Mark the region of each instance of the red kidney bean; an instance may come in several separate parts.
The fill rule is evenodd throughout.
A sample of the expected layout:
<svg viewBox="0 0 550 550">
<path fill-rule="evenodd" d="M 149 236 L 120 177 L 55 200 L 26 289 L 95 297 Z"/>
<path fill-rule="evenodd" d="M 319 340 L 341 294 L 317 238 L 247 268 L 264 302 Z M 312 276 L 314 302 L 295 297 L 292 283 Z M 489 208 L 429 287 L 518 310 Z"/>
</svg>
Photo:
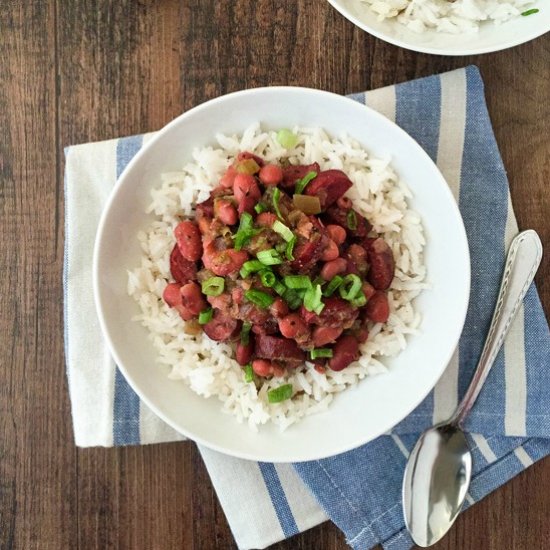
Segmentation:
<svg viewBox="0 0 550 550">
<path fill-rule="evenodd" d="M 330 368 L 335 371 L 340 371 L 348 367 L 350 363 L 357 359 L 359 353 L 357 340 L 352 336 L 347 335 L 341 337 L 334 346 L 333 351 L 333 356 L 329 361 Z"/>
<path fill-rule="evenodd" d="M 208 306 L 201 292 L 201 288 L 196 282 L 189 282 L 181 287 L 180 291 L 182 298 L 182 304 L 193 316 L 197 315 Z"/>
<path fill-rule="evenodd" d="M 167 305 L 171 307 L 182 306 L 182 296 L 180 292 L 181 285 L 176 283 L 169 283 L 165 288 L 163 292 L 163 298 Z"/>
<path fill-rule="evenodd" d="M 187 260 L 182 256 L 177 244 L 175 244 L 170 256 L 170 270 L 173 277 L 178 283 L 183 284 L 195 279 L 197 274 L 197 268 L 195 262 Z"/>
<path fill-rule="evenodd" d="M 257 216 L 256 221 L 256 225 L 260 226 L 261 227 L 271 228 L 273 224 L 277 219 L 277 217 L 274 213 L 268 212 L 262 212 Z"/>
<path fill-rule="evenodd" d="M 254 216 L 254 208 L 257 203 L 257 199 L 253 197 L 249 196 L 243 199 L 238 205 L 238 212 L 240 216 L 244 211 Z"/>
<path fill-rule="evenodd" d="M 342 245 L 345 241 L 347 236 L 346 231 L 342 226 L 334 224 L 330 224 L 326 226 L 327 235 L 338 245 Z"/>
<path fill-rule="evenodd" d="M 312 337 L 315 347 L 321 347 L 325 345 L 333 342 L 342 334 L 343 330 L 342 328 L 335 328 L 319 326 L 314 329 Z"/>
<path fill-rule="evenodd" d="M 362 290 L 366 298 L 369 299 L 373 296 L 376 291 L 373 286 L 369 283 L 365 281 L 362 286 Z"/>
<path fill-rule="evenodd" d="M 325 263 L 321 270 L 320 274 L 322 278 L 326 281 L 330 281 L 333 277 L 346 271 L 347 265 L 347 261 L 343 258 L 338 258 L 326 263 Z"/>
<path fill-rule="evenodd" d="M 351 327 L 358 316 L 359 310 L 351 305 L 350 302 L 338 297 L 333 296 L 323 299 L 325 306 L 319 315 L 308 311 L 302 306 L 300 310 L 300 314 L 306 323 L 335 328 L 341 328 L 345 329 Z"/>
<path fill-rule="evenodd" d="M 352 261 L 358 272 L 363 274 L 367 272 L 368 267 L 367 260 L 367 251 L 361 246 L 357 244 L 351 244 L 347 251 L 348 258 Z"/>
<path fill-rule="evenodd" d="M 278 318 L 283 317 L 288 314 L 289 309 L 287 304 L 282 298 L 278 297 L 270 306 L 270 312 L 274 317 Z"/>
<path fill-rule="evenodd" d="M 306 188 L 304 192 L 306 195 L 317 196 L 321 203 L 323 209 L 330 206 L 344 195 L 345 192 L 353 185 L 351 181 L 343 171 L 331 169 L 319 173 Z"/>
<path fill-rule="evenodd" d="M 214 312 L 213 318 L 203 326 L 203 330 L 209 338 L 215 341 L 226 341 L 231 339 L 238 330 L 238 321 L 230 316 L 225 314 L 219 310 L 215 309 Z"/>
<path fill-rule="evenodd" d="M 321 260 L 326 262 L 333 261 L 337 259 L 339 255 L 339 250 L 337 244 L 333 240 L 329 239 L 326 247 L 321 256 Z"/>
<path fill-rule="evenodd" d="M 201 234 L 196 224 L 187 220 L 179 223 L 174 230 L 177 244 L 181 253 L 184 258 L 190 261 L 196 261 L 200 259 L 202 252 Z"/>
<path fill-rule="evenodd" d="M 376 290 L 384 290 L 388 289 L 394 277 L 395 263 L 391 249 L 387 243 L 381 238 L 377 238 L 369 242 L 367 253 L 368 261 L 370 265 L 368 276 L 368 280 Z"/>
<path fill-rule="evenodd" d="M 299 314 L 295 313 L 290 313 L 292 314 L 287 315 L 279 320 L 279 330 L 284 337 L 289 338 L 298 338 L 307 334 L 309 330 L 306 324 Z"/>
<path fill-rule="evenodd" d="M 220 199 L 215 202 L 215 212 L 217 217 L 226 225 L 233 225 L 237 223 L 238 219 L 237 209 L 235 207 L 232 202 L 228 200 Z"/>
<path fill-rule="evenodd" d="M 247 151 L 244 151 L 237 154 L 237 162 L 244 160 L 252 159 L 257 163 L 259 167 L 263 167 L 264 165 L 264 160 L 260 157 L 254 154 Z"/>
<path fill-rule="evenodd" d="M 273 366 L 271 362 L 263 359 L 256 359 L 252 362 L 252 366 L 254 373 L 258 375 L 258 376 L 267 377 L 273 374 Z"/>
<path fill-rule="evenodd" d="M 256 179 L 251 175 L 239 173 L 235 178 L 234 183 L 234 195 L 236 200 L 240 203 L 244 198 L 249 197 L 253 198 L 257 200 L 260 198 L 261 194 L 260 190 L 256 182 Z"/>
<path fill-rule="evenodd" d="M 243 366 L 249 363 L 253 354 L 254 349 L 253 336 L 250 334 L 250 340 L 246 346 L 239 342 L 236 347 L 236 359 L 239 364 Z"/>
<path fill-rule="evenodd" d="M 276 186 L 282 181 L 283 177 L 283 171 L 279 166 L 271 164 L 267 164 L 262 167 L 259 173 L 259 178 L 262 183 L 267 186 Z"/>
<path fill-rule="evenodd" d="M 299 348 L 295 340 L 267 335 L 261 335 L 257 335 L 255 343 L 255 353 L 259 358 L 284 360 L 286 362 L 294 360 L 301 361 L 305 360 L 305 352 Z"/>
<path fill-rule="evenodd" d="M 202 256 L 202 260 L 206 268 L 212 271 L 215 275 L 222 276 L 226 276 L 239 271 L 244 263 L 248 258 L 247 252 L 243 251 L 238 251 L 234 249 L 217 250 L 213 242 L 207 245 Z"/>
<path fill-rule="evenodd" d="M 368 301 L 365 307 L 367 317 L 374 322 L 379 323 L 384 323 L 388 320 L 390 311 L 389 308 L 389 304 L 387 296 L 384 292 L 377 291 Z"/>
<path fill-rule="evenodd" d="M 232 188 L 234 183 L 235 176 L 237 175 L 237 171 L 235 170 L 234 166 L 229 166 L 227 170 L 220 180 L 220 186 L 224 187 L 225 188 Z"/>
</svg>

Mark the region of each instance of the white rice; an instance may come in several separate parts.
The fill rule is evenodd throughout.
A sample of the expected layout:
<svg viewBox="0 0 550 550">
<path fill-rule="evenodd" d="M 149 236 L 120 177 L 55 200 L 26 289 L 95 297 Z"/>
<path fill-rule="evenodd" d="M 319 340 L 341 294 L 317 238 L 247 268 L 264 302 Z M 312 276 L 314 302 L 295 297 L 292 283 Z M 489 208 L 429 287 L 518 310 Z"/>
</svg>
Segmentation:
<svg viewBox="0 0 550 550">
<path fill-rule="evenodd" d="M 162 174 L 162 185 L 152 191 L 152 202 L 148 210 L 156 215 L 156 219 L 148 228 L 137 235 L 143 251 L 141 265 L 128 273 L 128 293 L 137 301 L 142 313 L 134 318 L 149 330 L 151 339 L 159 354 L 158 362 L 170 368 L 170 378 L 185 381 L 194 392 L 207 398 L 213 396 L 221 400 L 223 412 L 235 415 L 239 422 L 246 421 L 253 430 L 270 420 L 284 429 L 307 415 L 326 409 L 335 395 L 369 375 L 386 372 L 382 358 L 396 355 L 407 346 L 407 335 L 416 333 L 420 324 L 420 316 L 413 306 L 413 300 L 426 286 L 423 259 L 424 236 L 420 218 L 406 203 L 411 194 L 405 183 L 399 180 L 388 159 L 371 158 L 356 141 L 344 135 L 337 139 L 331 138 L 320 128 L 293 128 L 301 138 L 293 150 L 283 149 L 276 140 L 274 132 L 263 132 L 258 124 L 247 129 L 242 136 L 215 136 L 219 146 L 194 149 L 193 160 L 184 166 L 181 172 Z M 254 152 L 268 161 L 277 162 L 286 157 L 294 164 L 320 163 L 321 169 L 343 169 L 354 183 L 348 194 L 357 210 L 365 215 L 392 248 L 396 261 L 396 275 L 388 294 L 391 312 L 387 324 L 371 326 L 369 340 L 361 346 L 361 358 L 341 372 L 318 373 L 309 362 L 281 378 L 264 380 L 258 390 L 253 383 L 245 383 L 242 369 L 232 357 L 233 353 L 229 345 L 213 342 L 206 335 L 192 336 L 184 332 L 184 323 L 175 310 L 167 306 L 162 299 L 163 290 L 170 279 L 169 256 L 174 243 L 173 230 L 183 216 L 193 216 L 193 204 L 205 200 L 237 153 L 245 150 Z M 268 404 L 267 390 L 291 382 L 296 395 L 290 400 L 276 404 Z"/>
<path fill-rule="evenodd" d="M 377 15 L 379 20 L 390 19 L 394 18 L 399 22 L 415 32 L 421 33 L 428 29 L 434 29 L 439 32 L 454 33 L 477 32 L 482 22 L 489 21 L 500 24 L 518 16 L 534 4 L 534 0 L 388 0 L 359 0 L 370 8 Z"/>
</svg>

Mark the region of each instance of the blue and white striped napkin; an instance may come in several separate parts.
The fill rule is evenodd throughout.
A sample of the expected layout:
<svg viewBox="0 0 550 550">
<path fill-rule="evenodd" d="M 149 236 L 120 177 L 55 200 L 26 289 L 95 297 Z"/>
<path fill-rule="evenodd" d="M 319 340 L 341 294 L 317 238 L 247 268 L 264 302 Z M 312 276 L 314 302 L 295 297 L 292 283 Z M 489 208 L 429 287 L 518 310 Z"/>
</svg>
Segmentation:
<svg viewBox="0 0 550 550">
<path fill-rule="evenodd" d="M 412 544 L 403 526 L 400 496 L 401 479 L 407 456 L 422 429 L 449 416 L 468 384 L 489 324 L 508 244 L 518 230 L 511 204 L 505 171 L 495 141 L 485 103 L 481 77 L 476 66 L 352 96 L 388 116 L 415 138 L 437 163 L 458 201 L 466 226 L 472 258 L 472 293 L 464 331 L 456 352 L 438 385 L 418 408 L 388 434 L 356 450 L 325 460 L 291 465 L 257 463 L 228 457 L 204 448 L 200 449 L 239 548 L 263 548 L 330 518 L 344 532 L 351 547 L 365 549 L 379 543 L 392 550 L 408 549 Z M 91 263 L 93 243 L 101 210 L 121 170 L 152 134 L 66 148 L 66 247 L 64 276 L 66 354 L 76 445 L 81 446 L 104 446 L 154 443 L 184 439 L 145 408 L 115 367 L 104 344 L 95 315 L 91 287 Z M 474 453 L 474 474 L 466 505 L 471 505 L 550 452 L 550 333 L 535 287 L 531 287 L 467 424 Z"/>
</svg>

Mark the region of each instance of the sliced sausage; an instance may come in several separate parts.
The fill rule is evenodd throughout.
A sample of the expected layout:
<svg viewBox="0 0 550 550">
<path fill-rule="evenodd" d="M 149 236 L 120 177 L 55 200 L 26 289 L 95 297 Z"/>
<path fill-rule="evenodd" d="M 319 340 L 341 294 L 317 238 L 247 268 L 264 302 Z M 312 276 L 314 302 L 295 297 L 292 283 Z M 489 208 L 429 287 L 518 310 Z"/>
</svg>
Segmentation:
<svg viewBox="0 0 550 550">
<path fill-rule="evenodd" d="M 367 256 L 370 267 L 367 278 L 374 288 L 378 290 L 384 290 L 388 289 L 394 277 L 395 263 L 392 252 L 388 244 L 381 238 L 376 238 L 369 243 L 367 251 Z"/>
<path fill-rule="evenodd" d="M 178 283 L 183 284 L 196 279 L 197 273 L 197 268 L 195 263 L 184 258 L 181 253 L 177 244 L 175 244 L 170 256 L 170 270 L 173 277 Z"/>
<path fill-rule="evenodd" d="M 213 318 L 203 326 L 203 330 L 209 338 L 215 341 L 227 341 L 232 339 L 239 332 L 239 322 L 230 316 L 223 313 L 219 310 L 214 310 Z"/>
<path fill-rule="evenodd" d="M 344 172 L 337 170 L 327 170 L 320 173 L 309 183 L 304 192 L 306 195 L 317 196 L 320 200 L 322 209 L 326 209 L 338 200 L 353 185 L 351 181 Z"/>
<path fill-rule="evenodd" d="M 292 269 L 299 272 L 306 270 L 318 261 L 321 257 L 324 251 L 325 245 L 324 239 L 320 238 L 313 238 L 310 240 L 300 242 L 295 248 L 293 252 L 294 260 L 290 264 Z"/>
<path fill-rule="evenodd" d="M 362 238 L 366 237 L 372 227 L 366 219 L 360 214 L 354 210 L 355 213 L 356 229 L 350 229 L 348 225 L 348 214 L 353 208 L 343 208 L 337 205 L 333 205 L 326 210 L 324 218 L 330 224 L 336 224 L 343 228 L 351 236 Z M 349 201 L 346 197 L 342 197 L 338 202 L 345 198 Z"/>
<path fill-rule="evenodd" d="M 179 223 L 174 230 L 176 241 L 182 256 L 189 261 L 195 261 L 199 260 L 202 254 L 202 247 L 201 234 L 196 224 L 188 220 Z"/>
<path fill-rule="evenodd" d="M 283 179 L 280 186 L 284 189 L 291 190 L 293 191 L 297 180 L 301 179 L 306 176 L 309 172 L 313 172 L 320 173 L 320 168 L 319 164 L 315 162 L 315 163 L 307 165 L 291 165 L 287 167 L 283 168 Z"/>
<path fill-rule="evenodd" d="M 341 371 L 350 365 L 353 361 L 357 359 L 359 355 L 358 344 L 357 340 L 352 336 L 347 335 L 341 337 L 334 346 L 333 351 L 333 356 L 329 361 L 329 367 L 335 371 Z"/>
<path fill-rule="evenodd" d="M 298 346 L 294 340 L 285 338 L 266 335 L 259 335 L 256 337 L 255 350 L 256 356 L 266 359 L 274 359 L 288 361 L 288 360 L 305 361 L 305 353 Z"/>
<path fill-rule="evenodd" d="M 390 311 L 388 299 L 386 293 L 379 291 L 377 291 L 368 301 L 365 307 L 366 315 L 371 321 L 378 323 L 384 323 L 388 320 Z"/>
</svg>

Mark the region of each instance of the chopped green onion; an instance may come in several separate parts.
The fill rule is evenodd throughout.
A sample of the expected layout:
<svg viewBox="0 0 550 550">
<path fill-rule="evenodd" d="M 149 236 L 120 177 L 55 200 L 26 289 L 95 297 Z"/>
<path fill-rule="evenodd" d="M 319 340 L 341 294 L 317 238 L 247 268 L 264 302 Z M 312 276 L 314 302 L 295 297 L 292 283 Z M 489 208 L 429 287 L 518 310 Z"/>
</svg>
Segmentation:
<svg viewBox="0 0 550 550">
<path fill-rule="evenodd" d="M 249 343 L 249 337 L 250 331 L 252 326 L 251 323 L 245 322 L 243 322 L 240 335 L 240 341 L 243 346 L 247 346 Z"/>
<path fill-rule="evenodd" d="M 288 289 L 285 286 L 285 285 L 278 281 L 277 280 L 273 286 L 274 291 L 281 296 L 284 296 L 285 292 L 287 292 Z"/>
<path fill-rule="evenodd" d="M 361 290 L 356 297 L 351 300 L 351 302 L 352 306 L 357 307 L 362 307 L 367 303 L 367 299 L 365 295 Z"/>
<path fill-rule="evenodd" d="M 202 325 L 207 323 L 212 319 L 213 315 L 213 308 L 209 308 L 204 310 L 199 314 L 198 322 Z"/>
<path fill-rule="evenodd" d="M 297 238 L 294 236 L 287 244 L 285 253 L 287 258 L 290 262 L 294 260 L 293 251 Z"/>
<path fill-rule="evenodd" d="M 269 403 L 278 403 L 286 400 L 292 397 L 293 389 L 292 384 L 286 384 L 275 388 L 268 390 L 267 394 Z"/>
<path fill-rule="evenodd" d="M 279 208 L 279 204 L 280 194 L 281 194 L 280 189 L 276 187 L 273 194 L 273 206 L 276 213 L 279 219 L 283 219 Z"/>
<path fill-rule="evenodd" d="M 257 214 L 261 214 L 261 213 L 266 211 L 267 209 L 267 208 L 263 203 L 259 203 L 255 205 L 254 209 Z"/>
<path fill-rule="evenodd" d="M 286 242 L 282 242 L 276 245 L 275 244 L 275 248 L 278 252 L 283 253 L 285 252 L 287 247 L 287 243 Z"/>
<path fill-rule="evenodd" d="M 286 149 L 291 149 L 295 147 L 298 141 L 298 137 L 288 129 L 281 129 L 277 134 L 276 138 L 279 144 Z"/>
<path fill-rule="evenodd" d="M 240 275 L 243 279 L 248 277 L 252 273 L 260 271 L 265 269 L 265 265 L 258 260 L 251 260 L 244 262 L 242 268 L 241 266 Z"/>
<path fill-rule="evenodd" d="M 309 277 L 304 275 L 290 275 L 284 277 L 284 282 L 286 286 L 291 289 L 308 289 L 312 287 L 311 281 Z"/>
<path fill-rule="evenodd" d="M 351 301 L 357 296 L 361 289 L 362 283 L 360 277 L 354 274 L 349 274 L 344 277 L 342 284 L 339 289 L 340 296 L 346 300 Z"/>
<path fill-rule="evenodd" d="M 225 281 L 223 277 L 215 276 L 206 280 L 201 283 L 201 287 L 202 293 L 208 296 L 219 296 L 224 291 Z"/>
<path fill-rule="evenodd" d="M 349 229 L 353 231 L 357 229 L 357 218 L 356 213 L 352 208 L 347 214 L 347 225 Z"/>
<path fill-rule="evenodd" d="M 307 290 L 304 296 L 304 307 L 309 311 L 315 312 L 317 314 L 321 313 L 324 307 L 322 300 L 321 302 L 322 293 L 320 284 Z"/>
<path fill-rule="evenodd" d="M 343 282 L 344 278 L 343 277 L 339 275 L 335 275 L 333 279 L 329 282 L 328 286 L 324 289 L 323 294 L 324 296 L 329 297 L 338 289 Z"/>
<path fill-rule="evenodd" d="M 302 194 L 305 188 L 310 182 L 312 180 L 317 176 L 317 172 L 313 171 L 310 171 L 301 179 L 296 182 L 295 189 L 295 194 Z"/>
<path fill-rule="evenodd" d="M 317 276 L 313 281 L 312 283 L 314 286 L 319 284 L 320 285 L 322 286 L 326 282 L 321 276 Z"/>
<path fill-rule="evenodd" d="M 245 298 L 259 307 L 264 309 L 270 306 L 274 302 L 274 298 L 268 294 L 264 292 L 259 290 L 252 289 L 245 292 Z"/>
<path fill-rule="evenodd" d="M 533 8 L 521 13 L 522 16 L 528 16 L 539 12 L 539 9 L 535 8 Z"/>
<path fill-rule="evenodd" d="M 267 265 L 277 265 L 282 263 L 282 260 L 280 256 L 278 251 L 274 249 L 267 249 L 269 250 L 264 250 L 257 253 L 257 258 L 262 264 Z"/>
<path fill-rule="evenodd" d="M 287 303 L 290 309 L 294 310 L 298 308 L 302 303 L 302 299 L 295 290 L 291 289 L 286 289 L 285 293 L 283 294 L 283 298 Z"/>
<path fill-rule="evenodd" d="M 249 362 L 244 368 L 244 379 L 246 383 L 251 383 L 254 379 L 254 374 L 252 366 Z"/>
<path fill-rule="evenodd" d="M 318 358 L 329 358 L 333 357 L 333 353 L 332 349 L 328 348 L 318 348 L 316 349 L 312 349 L 310 352 L 310 356 L 312 360 Z"/>
<path fill-rule="evenodd" d="M 271 271 L 267 269 L 266 269 L 260 272 L 260 278 L 263 285 L 270 288 L 274 286 L 277 281 L 275 274 Z"/>
<path fill-rule="evenodd" d="M 294 236 L 291 230 L 286 226 L 278 220 L 276 220 L 271 228 L 277 233 L 287 242 L 291 241 L 294 237 Z"/>
<path fill-rule="evenodd" d="M 247 244 L 251 237 L 255 236 L 263 230 L 259 229 L 253 229 L 253 219 L 251 215 L 247 212 L 243 212 L 240 219 L 239 227 L 236 233 L 233 237 L 235 241 L 235 250 L 241 250 L 241 248 Z"/>
</svg>

